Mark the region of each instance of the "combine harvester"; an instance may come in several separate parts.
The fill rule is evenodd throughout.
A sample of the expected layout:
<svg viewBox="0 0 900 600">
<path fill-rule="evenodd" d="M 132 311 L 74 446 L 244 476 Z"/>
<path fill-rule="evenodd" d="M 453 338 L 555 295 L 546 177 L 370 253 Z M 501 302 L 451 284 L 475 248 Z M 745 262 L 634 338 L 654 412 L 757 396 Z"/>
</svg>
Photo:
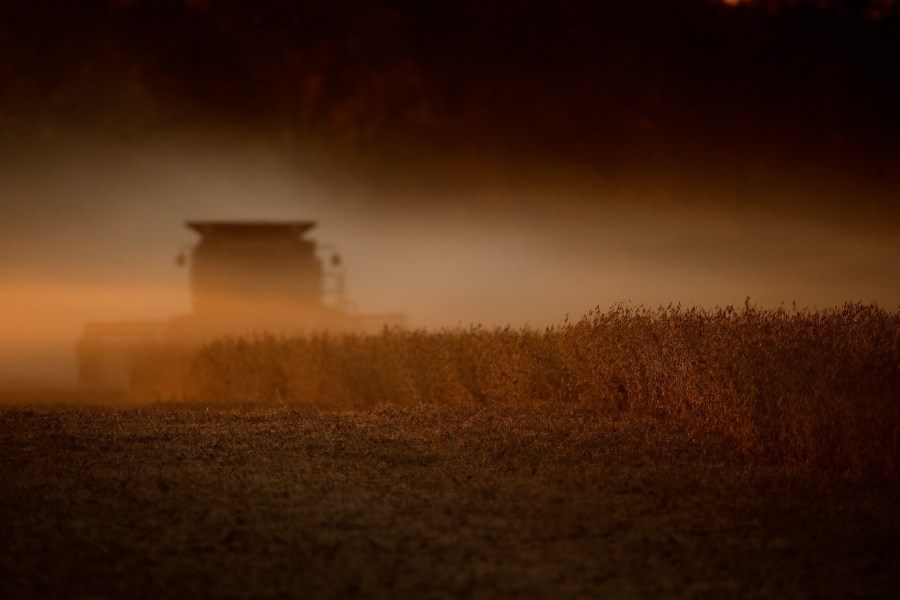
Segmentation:
<svg viewBox="0 0 900 600">
<path fill-rule="evenodd" d="M 401 314 L 362 315 L 354 312 L 344 295 L 344 276 L 339 255 L 331 253 L 328 270 L 323 267 L 316 242 L 303 237 L 317 224 L 313 221 L 269 222 L 247 221 L 190 221 L 185 224 L 201 236 L 188 257 L 183 254 L 178 257 L 178 265 L 189 263 L 193 312 L 167 320 L 111 321 L 87 322 L 77 346 L 79 383 L 86 389 L 124 390 L 133 387 L 141 359 L 159 348 L 195 348 L 217 337 L 260 334 L 297 335 L 319 332 L 357 333 L 376 332 L 386 327 L 404 327 L 406 317 Z"/>
</svg>

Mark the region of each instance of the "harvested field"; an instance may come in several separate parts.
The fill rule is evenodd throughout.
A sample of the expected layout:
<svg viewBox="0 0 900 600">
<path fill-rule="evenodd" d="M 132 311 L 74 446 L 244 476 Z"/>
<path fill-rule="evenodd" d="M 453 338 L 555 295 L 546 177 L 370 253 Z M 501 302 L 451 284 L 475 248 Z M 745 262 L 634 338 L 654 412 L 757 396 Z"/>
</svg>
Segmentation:
<svg viewBox="0 0 900 600">
<path fill-rule="evenodd" d="M 132 597 L 718 597 L 799 598 L 892 597 L 900 584 L 900 526 L 895 481 L 853 480 L 824 473 L 748 463 L 740 452 L 659 420 L 618 419 L 586 406 L 553 406 L 546 403 L 532 406 L 387 406 L 371 409 L 325 410 L 273 405 L 207 406 L 162 405 L 130 408 L 21 406 L 0 408 L 0 597 Z"/>
<path fill-rule="evenodd" d="M 820 312 L 757 309 L 748 304 L 743 310 L 637 309 L 621 306 L 543 331 L 516 330 L 386 331 L 376 336 L 222 339 L 194 352 L 158 347 L 142 359 L 131 395 L 12 393 L 0 399 L 0 598 L 129 596 L 142 597 L 721 597 L 798 598 L 894 597 L 900 583 L 900 484 L 900 315 L 874 306 L 852 305 Z"/>
</svg>

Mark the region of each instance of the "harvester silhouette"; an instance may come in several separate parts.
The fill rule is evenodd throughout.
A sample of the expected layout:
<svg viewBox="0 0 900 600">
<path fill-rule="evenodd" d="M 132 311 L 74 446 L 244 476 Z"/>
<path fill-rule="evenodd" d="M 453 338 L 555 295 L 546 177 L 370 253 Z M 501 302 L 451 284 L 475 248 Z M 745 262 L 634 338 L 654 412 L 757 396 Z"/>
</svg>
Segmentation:
<svg viewBox="0 0 900 600">
<path fill-rule="evenodd" d="M 166 320 L 108 321 L 87 322 L 77 345 L 79 379 L 82 386 L 88 388 L 124 389 L 132 386 L 137 363 L 147 349 L 167 346 L 196 347 L 217 337 L 264 333 L 292 335 L 324 331 L 347 332 L 368 332 L 406 324 L 403 314 L 357 314 L 344 296 L 344 276 L 339 255 L 332 251 L 326 268 L 319 254 L 327 248 L 303 236 L 316 225 L 315 221 L 190 221 L 185 224 L 202 237 L 189 254 L 178 255 L 177 264 L 189 264 L 192 312 Z"/>
</svg>

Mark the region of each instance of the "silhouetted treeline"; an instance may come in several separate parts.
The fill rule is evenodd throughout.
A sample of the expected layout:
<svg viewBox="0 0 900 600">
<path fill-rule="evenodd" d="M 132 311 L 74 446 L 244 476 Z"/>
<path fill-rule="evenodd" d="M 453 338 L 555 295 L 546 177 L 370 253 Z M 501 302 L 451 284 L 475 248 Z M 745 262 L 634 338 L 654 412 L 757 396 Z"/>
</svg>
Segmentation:
<svg viewBox="0 0 900 600">
<path fill-rule="evenodd" d="M 614 157 L 623 153 L 649 154 L 724 147 L 755 153 L 772 147 L 832 149 L 837 152 L 900 156 L 900 77 L 896 76 L 900 47 L 900 3 L 889 0 L 760 0 L 733 8 L 712 0 L 525 1 L 311 0 L 133 0 L 38 3 L 0 0 L 0 133 L 85 125 L 128 136 L 167 127 L 231 127 L 288 143 L 313 140 L 348 153 L 432 148 L 441 152 L 476 148 L 580 158 Z"/>
</svg>

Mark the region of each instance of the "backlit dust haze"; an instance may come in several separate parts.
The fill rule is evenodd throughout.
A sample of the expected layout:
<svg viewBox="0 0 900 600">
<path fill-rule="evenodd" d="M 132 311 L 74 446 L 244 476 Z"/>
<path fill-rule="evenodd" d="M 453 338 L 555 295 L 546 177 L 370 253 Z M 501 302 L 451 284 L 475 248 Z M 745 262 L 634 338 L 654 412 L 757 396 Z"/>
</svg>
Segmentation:
<svg viewBox="0 0 900 600">
<path fill-rule="evenodd" d="M 58 10 L 0 0 L 0 385 L 71 385 L 74 381 L 74 344 L 86 319 L 164 319 L 189 311 L 188 273 L 174 259 L 198 240 L 183 224 L 188 219 L 317 220 L 309 237 L 342 254 L 349 298 L 362 313 L 405 312 L 411 327 L 549 326 L 619 302 L 713 306 L 744 304 L 826 307 L 853 300 L 900 308 L 900 116 L 900 84 L 890 71 L 900 53 L 900 26 L 895 3 L 664 2 L 504 2 L 366 2 L 73 2 Z"/>
</svg>

